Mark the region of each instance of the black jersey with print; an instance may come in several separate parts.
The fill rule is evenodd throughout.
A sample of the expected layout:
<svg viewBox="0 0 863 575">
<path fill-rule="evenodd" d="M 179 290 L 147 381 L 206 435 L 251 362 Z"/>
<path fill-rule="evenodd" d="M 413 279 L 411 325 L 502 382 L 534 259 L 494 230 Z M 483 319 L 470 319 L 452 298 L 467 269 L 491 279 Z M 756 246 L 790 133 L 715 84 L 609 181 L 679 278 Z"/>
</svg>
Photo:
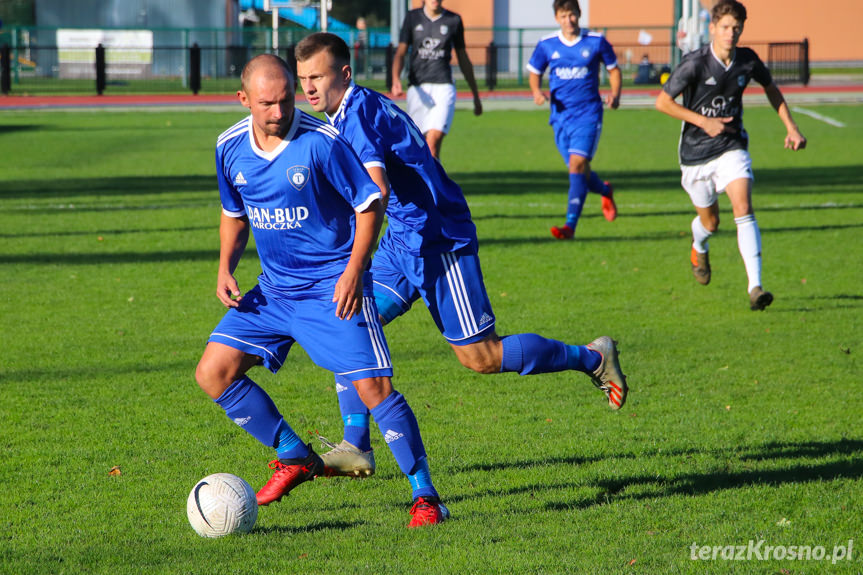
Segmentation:
<svg viewBox="0 0 863 575">
<path fill-rule="evenodd" d="M 685 55 L 662 88 L 672 99 L 683 93 L 683 106 L 699 114 L 709 117 L 734 117 L 730 124 L 733 129 L 713 138 L 697 126 L 684 122 L 679 145 L 679 160 L 682 165 L 702 164 L 730 150 L 748 148 L 748 136 L 743 127 L 743 92 L 752 78 L 765 87 L 772 83 L 771 73 L 752 49 L 741 47 L 736 48 L 733 59 L 727 68 L 715 55 L 710 44 Z"/>
<path fill-rule="evenodd" d="M 453 82 L 450 63 L 453 49 L 465 49 L 464 29 L 461 18 L 458 14 L 445 9 L 437 18 L 431 19 L 426 15 L 423 8 L 408 11 L 401 30 L 399 42 L 407 44 L 411 48 L 410 63 L 408 78 L 410 85 L 418 85 L 422 83 L 444 84 Z"/>
</svg>

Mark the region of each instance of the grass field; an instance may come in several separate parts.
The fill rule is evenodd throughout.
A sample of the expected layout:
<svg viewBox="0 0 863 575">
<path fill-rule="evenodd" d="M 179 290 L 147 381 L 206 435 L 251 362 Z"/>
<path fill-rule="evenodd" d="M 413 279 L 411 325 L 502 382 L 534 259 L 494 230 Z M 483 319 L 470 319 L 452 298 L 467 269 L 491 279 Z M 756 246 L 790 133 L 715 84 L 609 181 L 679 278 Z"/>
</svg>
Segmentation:
<svg viewBox="0 0 863 575">
<path fill-rule="evenodd" d="M 501 333 L 533 332 L 579 344 L 606 333 L 617 338 L 632 391 L 625 409 L 613 414 L 585 375 L 479 376 L 460 367 L 421 306 L 387 328 L 398 388 L 410 401 L 420 421 L 436 484 L 454 517 L 440 527 L 407 531 L 410 489 L 375 428 L 378 475 L 363 481 L 321 479 L 300 487 L 281 503 L 262 509 L 255 530 L 247 536 L 205 541 L 193 532 L 185 517 L 186 495 L 198 479 L 213 472 L 237 473 L 257 488 L 267 480 L 270 452 L 236 427 L 193 381 L 195 365 L 223 309 L 214 296 L 219 212 L 213 165 L 214 139 L 244 113 L 241 107 L 223 112 L 28 111 L 0 113 L 0 326 L 4 338 L 0 353 L 0 574 L 239 573 L 863 573 L 863 439 L 860 356 L 863 351 L 863 164 L 860 153 L 863 107 L 812 107 L 846 124 L 843 129 L 797 115 L 811 148 L 795 154 L 782 149 L 783 127 L 767 107 L 746 110 L 756 176 L 754 203 L 763 236 L 765 285 L 777 298 L 767 312 L 750 312 L 732 217 L 724 197 L 721 230 L 711 241 L 713 283 L 697 286 L 689 272 L 689 225 L 694 213 L 680 185 L 676 156 L 678 123 L 651 110 L 609 112 L 594 168 L 616 186 L 620 217 L 612 224 L 602 218 L 596 196 L 589 199 L 575 242 L 557 243 L 547 229 L 562 222 L 567 179 L 543 112 L 458 113 L 441 159 L 465 190 L 479 231 L 484 272 Z M 253 372 L 295 429 L 340 439 L 341 422 L 331 378 L 296 347 L 279 375 Z M 763 555 L 767 546 L 824 548 L 824 560 L 750 556 L 748 561 L 693 559 L 693 546 L 747 546 L 751 541 Z M 251 289 L 260 270 L 251 250 L 237 272 L 242 288 Z M 852 559 L 828 560 L 851 540 Z"/>
</svg>

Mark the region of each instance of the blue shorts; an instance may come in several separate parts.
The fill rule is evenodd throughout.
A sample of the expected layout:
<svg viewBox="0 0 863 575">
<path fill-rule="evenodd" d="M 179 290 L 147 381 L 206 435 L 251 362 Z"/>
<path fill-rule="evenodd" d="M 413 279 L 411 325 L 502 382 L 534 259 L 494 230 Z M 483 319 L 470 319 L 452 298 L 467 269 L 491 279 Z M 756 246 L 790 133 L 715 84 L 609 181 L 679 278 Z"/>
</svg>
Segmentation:
<svg viewBox="0 0 863 575">
<path fill-rule="evenodd" d="M 383 317 L 388 322 L 409 310 L 413 302 L 422 297 L 442 335 L 453 345 L 467 345 L 483 339 L 494 331 L 495 317 L 484 286 L 479 258 L 475 247 L 469 246 L 454 252 L 421 257 L 379 248 L 373 257 L 372 267 L 375 299 Z"/>
<path fill-rule="evenodd" d="M 581 121 L 562 121 L 553 125 L 556 145 L 564 160 L 568 165 L 570 155 L 577 155 L 592 160 L 597 150 L 602 129 L 602 117 Z"/>
<path fill-rule="evenodd" d="M 336 304 L 327 298 L 292 299 L 264 296 L 259 285 L 243 296 L 240 306 L 229 310 L 214 330 L 208 341 L 217 342 L 262 358 L 262 364 L 275 374 L 283 364 L 294 341 L 299 343 L 317 365 L 353 381 L 371 377 L 392 375 L 390 356 L 374 300 L 370 294 L 364 297 L 362 313 L 348 320 L 341 320 L 335 314 Z"/>
</svg>

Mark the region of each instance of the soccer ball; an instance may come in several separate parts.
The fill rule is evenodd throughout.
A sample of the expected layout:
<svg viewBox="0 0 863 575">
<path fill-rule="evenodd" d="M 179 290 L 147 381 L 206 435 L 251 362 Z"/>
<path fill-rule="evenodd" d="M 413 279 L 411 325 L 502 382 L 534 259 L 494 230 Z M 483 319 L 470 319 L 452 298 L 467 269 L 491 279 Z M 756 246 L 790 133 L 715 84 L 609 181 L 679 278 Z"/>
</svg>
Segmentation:
<svg viewBox="0 0 863 575">
<path fill-rule="evenodd" d="M 247 533 L 252 529 L 257 519 L 258 507 L 255 493 L 249 484 L 240 477 L 227 473 L 217 473 L 208 476 L 199 481 L 190 492 L 187 502 L 187 514 L 190 524 L 198 534 L 204 537 L 215 538 L 234 533 Z"/>
</svg>

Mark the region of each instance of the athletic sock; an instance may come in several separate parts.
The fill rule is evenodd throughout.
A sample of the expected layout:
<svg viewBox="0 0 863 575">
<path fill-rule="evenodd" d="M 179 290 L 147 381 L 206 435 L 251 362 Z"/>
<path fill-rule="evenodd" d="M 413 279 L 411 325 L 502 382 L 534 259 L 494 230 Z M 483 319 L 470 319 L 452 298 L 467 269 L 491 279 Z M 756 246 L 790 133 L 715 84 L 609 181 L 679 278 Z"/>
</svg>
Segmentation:
<svg viewBox="0 0 863 575">
<path fill-rule="evenodd" d="M 609 196 L 610 188 L 605 183 L 597 174 L 597 173 L 591 170 L 587 183 L 588 190 L 593 193 L 598 193 L 605 197 Z"/>
<path fill-rule="evenodd" d="M 277 441 L 276 450 L 278 458 L 283 460 L 288 459 L 303 459 L 309 455 L 308 447 L 284 420 L 282 419 L 277 435 Z"/>
<path fill-rule="evenodd" d="M 288 454 L 287 458 L 301 458 L 308 455 L 308 449 L 284 420 L 270 397 L 264 390 L 248 377 L 244 376 L 234 382 L 214 401 L 224 409 L 228 417 L 265 446 L 281 449 L 284 443 L 284 453 Z M 279 451 L 279 457 L 283 459 L 283 451 Z"/>
<path fill-rule="evenodd" d="M 691 226 L 693 238 L 693 243 L 692 245 L 695 250 L 700 253 L 705 253 L 709 251 L 708 240 L 712 233 L 704 227 L 701 221 L 700 216 L 696 216 L 692 222 Z"/>
<path fill-rule="evenodd" d="M 570 173 L 569 176 L 570 183 L 568 197 L 568 207 L 566 219 L 566 225 L 574 231 L 583 209 L 587 193 L 587 177 L 583 174 L 574 174 Z"/>
<path fill-rule="evenodd" d="M 377 423 L 384 438 L 402 472 L 411 480 L 414 498 L 421 496 L 437 497 L 438 495 L 428 476 L 415 478 L 422 482 L 421 486 L 414 485 L 414 480 L 410 478 L 421 472 L 422 464 L 427 466 L 426 454 L 415 415 L 402 395 L 395 390 L 370 412 Z"/>
<path fill-rule="evenodd" d="M 748 293 L 755 287 L 761 285 L 761 243 L 760 230 L 754 214 L 748 214 L 734 220 L 737 227 L 738 247 L 744 263 L 748 278 Z"/>
<path fill-rule="evenodd" d="M 352 381 L 340 375 L 335 375 L 335 386 L 344 425 L 344 439 L 362 451 L 367 451 L 371 450 L 369 423 L 369 410 L 362 401 Z"/>
<path fill-rule="evenodd" d="M 590 349 L 584 346 L 567 345 L 567 367 L 571 370 L 576 370 L 587 373 L 593 373 L 599 366 L 603 356 L 598 352 Z"/>
<path fill-rule="evenodd" d="M 412 488 L 412 492 L 413 500 L 420 496 L 427 497 L 436 497 L 437 493 L 432 484 L 427 458 L 423 457 L 418 463 L 413 474 L 407 475 Z"/>
<path fill-rule="evenodd" d="M 537 374 L 563 371 L 567 369 L 567 346 L 562 342 L 545 338 L 536 334 L 526 333 L 506 336 L 501 339 L 503 349 L 500 372 L 517 372 L 521 375 Z"/>
</svg>

